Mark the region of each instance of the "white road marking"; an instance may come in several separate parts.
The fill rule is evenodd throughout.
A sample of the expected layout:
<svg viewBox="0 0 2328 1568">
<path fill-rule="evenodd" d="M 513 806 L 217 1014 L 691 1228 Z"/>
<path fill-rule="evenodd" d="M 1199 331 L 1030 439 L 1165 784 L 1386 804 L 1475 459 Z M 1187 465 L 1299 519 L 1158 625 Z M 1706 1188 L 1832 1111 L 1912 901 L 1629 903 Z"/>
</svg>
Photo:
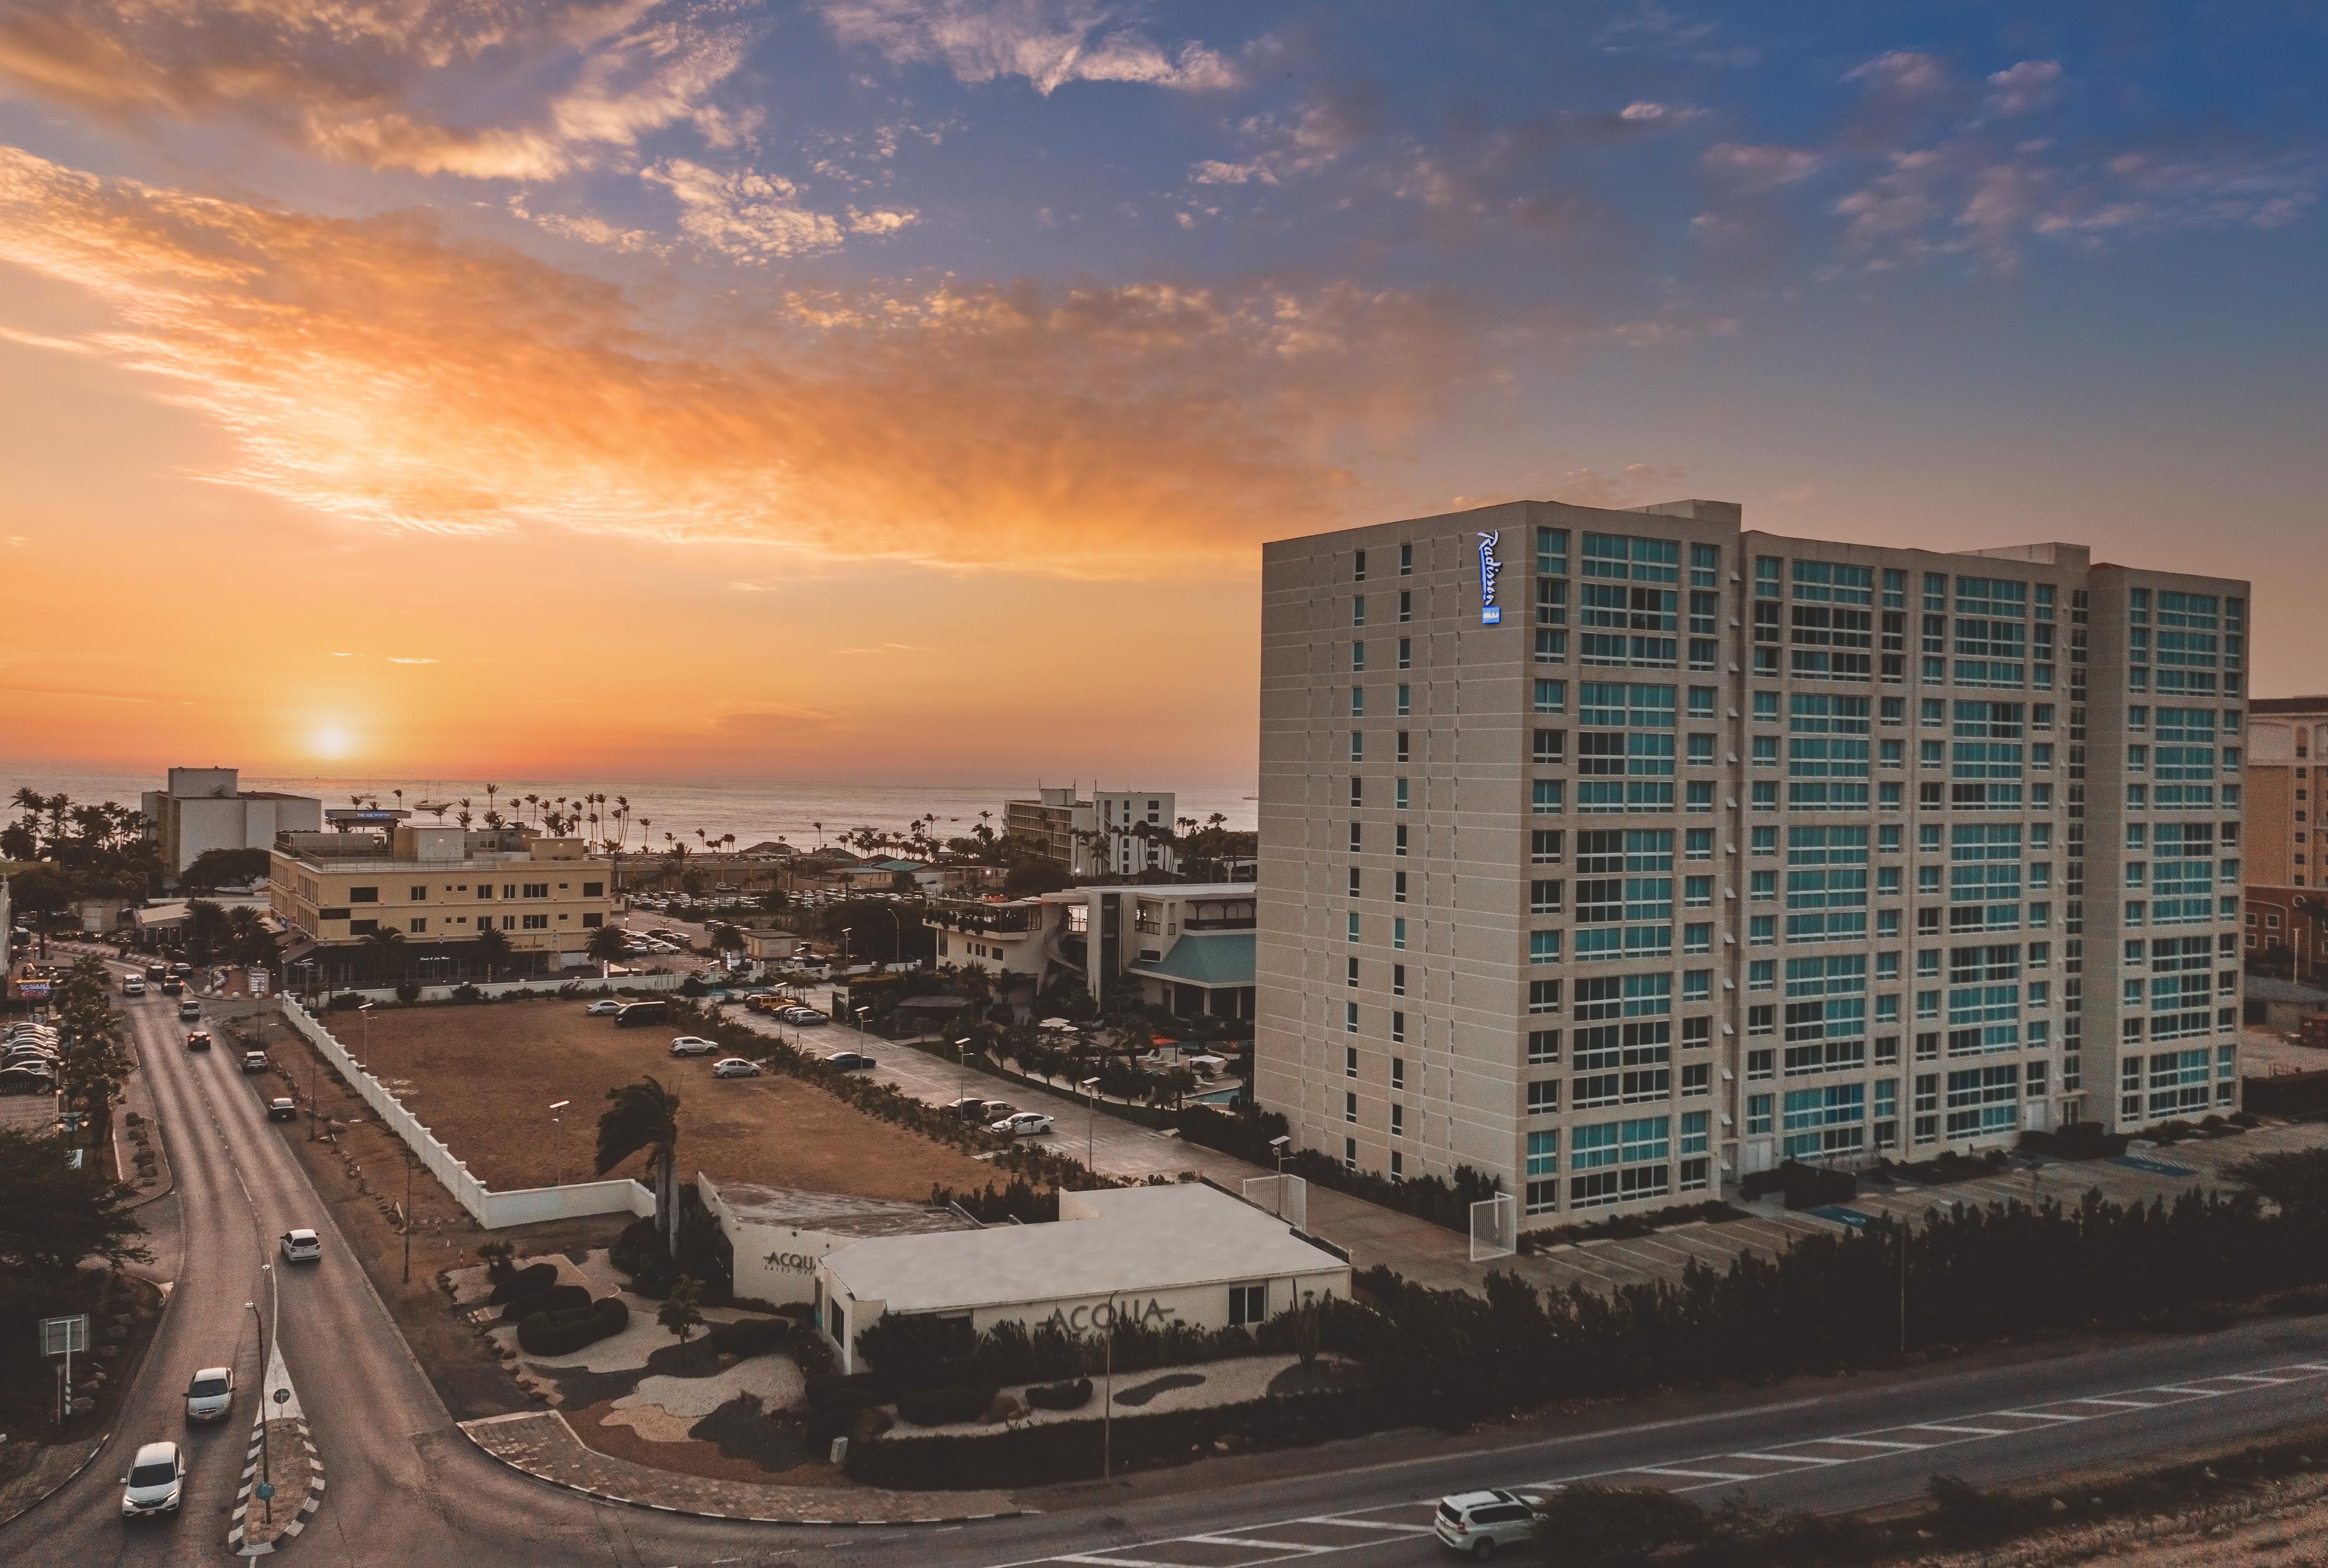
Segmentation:
<svg viewBox="0 0 2328 1568">
<path fill-rule="evenodd" d="M 1291 1524 L 1309 1524 L 1338 1526 L 1349 1529 L 1421 1534 L 1432 1534 L 1432 1527 L 1429 1526 L 1359 1519 L 1345 1516 L 1310 1516 L 1286 1522 Z"/>
<path fill-rule="evenodd" d="M 1829 1445 L 1863 1447 L 1891 1451 L 1920 1451 L 1929 1445 L 1883 1440 L 1847 1437 L 1829 1437 L 1804 1441 Z"/>
<path fill-rule="evenodd" d="M 1758 1479 L 1751 1474 L 1672 1467 L 1637 1466 L 1618 1474 L 1645 1474 L 1730 1481 L 1741 1481 Z"/>
<path fill-rule="evenodd" d="M 1731 1457 L 1751 1460 L 1814 1466 L 1830 1466 L 1852 1462 L 1845 1459 L 1803 1455 L 1797 1455 L 1766 1451 L 1741 1451 Z"/>
</svg>

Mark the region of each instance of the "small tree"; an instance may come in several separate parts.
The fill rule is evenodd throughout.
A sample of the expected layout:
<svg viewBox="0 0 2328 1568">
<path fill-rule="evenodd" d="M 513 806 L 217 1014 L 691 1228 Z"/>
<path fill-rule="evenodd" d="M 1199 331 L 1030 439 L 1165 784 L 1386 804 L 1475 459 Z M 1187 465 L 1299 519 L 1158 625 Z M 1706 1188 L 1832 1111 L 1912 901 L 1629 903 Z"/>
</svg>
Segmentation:
<svg viewBox="0 0 2328 1568">
<path fill-rule="evenodd" d="M 703 1291 L 701 1282 L 683 1273 L 673 1283 L 668 1296 L 657 1312 L 657 1320 L 684 1346 L 692 1331 L 704 1321 L 699 1308 Z"/>
<path fill-rule="evenodd" d="M 1570 1563 L 1618 1565 L 1641 1563 L 1661 1549 L 1698 1540 L 1705 1532 L 1705 1515 L 1690 1501 L 1655 1488 L 1615 1488 L 1584 1485 L 1565 1488 L 1547 1499 L 1538 1519 L 1535 1536 L 1558 1561 Z"/>
<path fill-rule="evenodd" d="M 482 1244 L 475 1250 L 477 1254 L 485 1263 L 490 1282 L 497 1287 L 504 1283 L 514 1272 L 512 1244 L 505 1242 Z"/>
<path fill-rule="evenodd" d="M 496 978 L 500 968 L 507 964 L 512 954 L 512 946 L 508 936 L 495 927 L 482 925 L 478 927 L 475 942 L 477 955 L 486 971 L 488 981 Z"/>
<path fill-rule="evenodd" d="M 135 1195 L 130 1188 L 107 1178 L 94 1160 L 74 1169 L 64 1141 L 53 1133 L 0 1128 L 0 1188 L 8 1197 L 0 1207 L 0 1271 L 49 1277 L 69 1274 L 84 1258 L 99 1257 L 116 1269 L 128 1261 L 149 1262 L 151 1255 L 140 1242 L 141 1225 L 127 1206 Z"/>
</svg>

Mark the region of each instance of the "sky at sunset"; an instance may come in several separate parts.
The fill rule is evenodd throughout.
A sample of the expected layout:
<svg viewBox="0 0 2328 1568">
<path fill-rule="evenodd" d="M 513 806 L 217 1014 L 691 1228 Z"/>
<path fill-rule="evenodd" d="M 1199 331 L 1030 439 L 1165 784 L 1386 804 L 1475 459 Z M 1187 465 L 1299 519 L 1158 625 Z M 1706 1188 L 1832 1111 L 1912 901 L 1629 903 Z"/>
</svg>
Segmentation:
<svg viewBox="0 0 2328 1568">
<path fill-rule="evenodd" d="M 254 775 L 966 779 L 1106 775 L 1165 787 L 1253 776 L 1260 540 L 1526 495 L 1622 505 L 1688 495 L 1741 501 L 1749 527 L 1944 549 L 2068 538 L 2114 559 L 2254 577 L 2259 693 L 2326 690 L 2315 607 L 2328 591 L 2322 179 L 2328 174 L 2328 11 L 2271 0 L 2242 5 L 1123 4 L 1075 0 L 0 0 L 0 765 L 239 764 Z"/>
</svg>

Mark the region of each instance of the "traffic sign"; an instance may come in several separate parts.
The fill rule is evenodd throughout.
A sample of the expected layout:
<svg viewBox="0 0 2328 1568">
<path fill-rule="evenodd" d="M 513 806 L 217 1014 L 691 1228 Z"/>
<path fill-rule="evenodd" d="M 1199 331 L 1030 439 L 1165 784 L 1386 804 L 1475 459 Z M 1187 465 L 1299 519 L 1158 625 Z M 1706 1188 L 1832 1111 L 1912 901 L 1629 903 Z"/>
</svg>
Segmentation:
<svg viewBox="0 0 2328 1568">
<path fill-rule="evenodd" d="M 40 1354 L 45 1357 L 87 1352 L 89 1348 L 89 1319 L 87 1313 L 41 1319 L 39 1329 Z"/>
<path fill-rule="evenodd" d="M 275 1485 L 270 1481 L 259 1481 L 254 1488 L 254 1496 L 261 1502 L 270 1501 L 276 1492 Z"/>
<path fill-rule="evenodd" d="M 287 1404 L 291 1397 L 291 1390 L 286 1386 L 276 1388 L 271 1397 L 277 1405 Z"/>
</svg>

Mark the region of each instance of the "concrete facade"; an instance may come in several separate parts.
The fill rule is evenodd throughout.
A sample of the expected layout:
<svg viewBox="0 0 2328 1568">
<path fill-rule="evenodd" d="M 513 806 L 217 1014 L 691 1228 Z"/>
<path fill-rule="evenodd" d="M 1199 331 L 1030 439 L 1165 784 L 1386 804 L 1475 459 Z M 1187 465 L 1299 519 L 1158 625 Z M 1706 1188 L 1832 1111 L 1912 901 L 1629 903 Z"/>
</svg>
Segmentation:
<svg viewBox="0 0 2328 1568">
<path fill-rule="evenodd" d="M 1737 505 L 1696 500 L 1626 512 L 1525 502 L 1264 546 L 1256 1099 L 1290 1118 L 1297 1141 L 1363 1169 L 1409 1178 L 1469 1166 L 1498 1178 L 1534 1225 L 1709 1197 L 1786 1158 L 1850 1161 L 1991 1147 L 2077 1119 L 2125 1129 L 2230 1108 L 2236 1096 L 2246 584 L 2093 564 L 2083 546 L 2054 544 L 1957 555 L 1796 540 L 1744 530 Z"/>
<path fill-rule="evenodd" d="M 549 838 L 522 828 L 478 829 L 407 823 L 389 832 L 284 834 L 271 855 L 269 899 L 274 915 L 300 936 L 324 946 L 354 946 L 379 930 L 402 932 L 416 961 L 427 944 L 472 943 L 488 922 L 504 934 L 520 962 L 553 968 L 580 966 L 592 931 L 605 923 L 612 910 L 610 860 L 592 854 L 581 839 Z"/>
<path fill-rule="evenodd" d="M 699 1171 L 696 1189 L 730 1245 L 735 1295 L 777 1305 L 814 1300 L 817 1263 L 829 1253 L 867 1238 L 978 1229 L 976 1223 L 949 1209 L 934 1209 L 925 1205 L 731 1182 L 722 1185 Z"/>
<path fill-rule="evenodd" d="M 324 825 L 320 799 L 268 792 L 241 792 L 239 787 L 239 770 L 231 768 L 171 768 L 163 792 L 144 792 L 140 808 L 152 822 L 164 873 L 174 879 L 205 850 L 270 849 L 278 831 L 319 831 Z"/>
<path fill-rule="evenodd" d="M 1060 972 L 1079 977 L 1095 1000 L 1103 1000 L 1122 983 L 1138 984 L 1146 1001 L 1180 1014 L 1249 1019 L 1253 1016 L 1255 890 L 1252 884 L 1150 884 L 1080 887 L 1018 899 L 940 901 L 927 906 L 924 919 L 936 931 L 936 962 L 981 970 L 1002 981 L 1020 978 L 1039 989 Z"/>
<path fill-rule="evenodd" d="M 1178 855 L 1169 844 L 1140 831 L 1146 828 L 1166 836 L 1176 834 L 1176 796 L 1171 791 L 1095 791 L 1084 799 L 1072 787 L 1039 789 L 1037 798 L 1005 802 L 1003 831 L 1029 842 L 1074 878 L 1110 875 L 1132 876 L 1147 870 L 1177 871 Z"/>
</svg>

